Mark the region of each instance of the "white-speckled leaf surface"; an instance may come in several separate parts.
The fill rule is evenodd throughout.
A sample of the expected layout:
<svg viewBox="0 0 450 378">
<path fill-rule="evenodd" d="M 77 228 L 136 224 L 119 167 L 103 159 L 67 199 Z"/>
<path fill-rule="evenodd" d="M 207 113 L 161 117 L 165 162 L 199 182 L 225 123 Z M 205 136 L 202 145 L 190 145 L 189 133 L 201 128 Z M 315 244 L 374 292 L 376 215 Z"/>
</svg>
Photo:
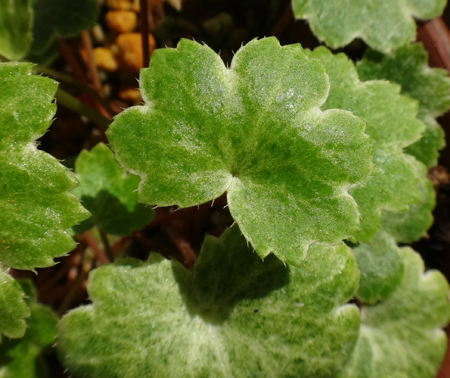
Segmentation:
<svg viewBox="0 0 450 378">
<path fill-rule="evenodd" d="M 239 230 L 235 226 L 219 238 L 207 237 L 192 274 L 179 264 L 155 258 L 148 264 L 130 259 L 102 266 L 91 273 L 88 288 L 93 305 L 85 306 L 72 311 L 62 319 L 58 327 L 58 350 L 61 360 L 73 377 L 119 377 L 136 378 L 146 376 L 173 378 L 186 377 L 335 377 L 350 355 L 357 337 L 360 313 L 354 305 L 344 305 L 352 296 L 357 286 L 359 277 L 354 258 L 347 246 L 328 247 L 312 246 L 307 260 L 298 268 L 288 268 L 272 255 L 263 261 L 249 248 Z"/>
<path fill-rule="evenodd" d="M 321 111 L 320 107 L 326 100 L 329 89 L 329 82 L 322 61 L 308 58 L 299 44 L 281 47 L 275 37 L 252 41 L 237 52 L 229 69 L 225 67 L 220 57 L 209 48 L 188 40 L 182 40 L 176 49 L 158 49 L 154 54 L 149 68 L 141 71 L 140 86 L 145 105 L 129 108 L 116 117 L 107 134 L 117 159 L 127 170 L 141 177 L 139 196 L 141 202 L 162 206 L 173 205 L 184 207 L 205 203 L 227 192 L 230 211 L 243 233 L 261 257 L 273 253 L 282 260 L 294 264 L 301 264 L 311 244 L 335 244 L 346 238 L 354 236 L 359 230 L 359 217 L 356 205 L 348 190 L 366 177 L 371 170 L 373 142 L 364 132 L 364 122 L 349 112 L 338 110 Z"/>
<path fill-rule="evenodd" d="M 440 272 L 434 271 L 423 273 L 424 267 L 419 255 L 409 248 L 402 248 L 400 252 L 405 268 L 405 274 L 402 282 L 394 294 L 384 301 L 373 306 L 365 306 L 361 311 L 361 326 L 359 338 L 352 356 L 345 369 L 338 377 L 343 378 L 435 378 L 446 350 L 447 344 L 445 332 L 441 329 L 446 325 L 450 317 L 450 305 L 448 299 L 449 286 L 445 278 Z"/>
<path fill-rule="evenodd" d="M 73 249 L 76 244 L 66 231 L 70 227 L 87 218 L 89 214 L 82 207 L 75 196 L 69 193 L 77 184 L 75 176 L 50 155 L 36 149 L 35 140 L 45 133 L 51 122 L 57 105 L 52 102 L 57 85 L 53 80 L 31 74 L 32 65 L 27 63 L 2 63 L 0 69 L 0 146 L 0 261 L 3 265 L 19 269 L 31 269 L 52 265 L 54 257 L 61 256 Z"/>
<path fill-rule="evenodd" d="M 295 18 L 303 18 L 307 20 L 314 34 L 332 48 L 337 48 L 345 46 L 358 37 L 364 40 L 368 45 L 377 50 L 386 52 L 415 40 L 416 25 L 413 18 L 428 19 L 438 16 L 444 9 L 447 0 L 291 0 Z"/>
</svg>

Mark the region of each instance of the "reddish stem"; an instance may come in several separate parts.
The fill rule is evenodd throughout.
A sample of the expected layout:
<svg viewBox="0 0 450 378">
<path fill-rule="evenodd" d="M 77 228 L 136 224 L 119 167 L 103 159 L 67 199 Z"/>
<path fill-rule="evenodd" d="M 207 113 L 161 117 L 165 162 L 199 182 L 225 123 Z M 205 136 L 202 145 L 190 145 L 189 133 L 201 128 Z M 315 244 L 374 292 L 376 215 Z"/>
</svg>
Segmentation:
<svg viewBox="0 0 450 378">
<path fill-rule="evenodd" d="M 275 36 L 279 39 L 284 33 L 292 20 L 294 20 L 293 12 L 292 9 L 292 5 L 289 3 L 282 14 L 277 23 L 272 30 L 270 34 L 271 36 Z"/>
<path fill-rule="evenodd" d="M 88 81 L 84 73 L 70 49 L 65 42 L 61 39 L 59 39 L 59 51 L 61 55 L 63 58 L 71 68 L 75 77 L 76 77 L 81 81 L 86 84 L 88 84 Z"/>
<path fill-rule="evenodd" d="M 94 256 L 97 261 L 101 264 L 110 262 L 109 261 L 105 254 L 105 253 L 98 245 L 95 240 L 89 232 L 86 232 L 80 235 L 83 242 L 84 243 L 93 250 Z"/>
<path fill-rule="evenodd" d="M 184 258 L 185 265 L 192 270 L 196 259 L 196 255 L 195 254 L 189 245 L 186 241 L 180 234 L 176 228 L 164 225 L 162 228 L 170 238 Z"/>
<path fill-rule="evenodd" d="M 148 67 L 150 58 L 149 43 L 149 23 L 148 16 L 149 18 L 148 9 L 148 4 L 147 0 L 140 0 L 140 28 L 142 40 L 143 62 L 143 66 L 144 68 Z"/>
<path fill-rule="evenodd" d="M 430 55 L 430 62 L 432 66 L 444 68 L 450 71 L 450 33 L 445 23 L 441 17 L 437 17 L 426 24 L 418 30 L 418 40 L 422 41 Z"/>
<path fill-rule="evenodd" d="M 101 83 L 98 74 L 96 65 L 94 60 L 93 53 L 92 42 L 88 31 L 84 30 L 80 32 L 84 50 L 86 54 L 86 64 L 91 76 L 93 86 L 96 91 L 102 96 Z"/>
</svg>

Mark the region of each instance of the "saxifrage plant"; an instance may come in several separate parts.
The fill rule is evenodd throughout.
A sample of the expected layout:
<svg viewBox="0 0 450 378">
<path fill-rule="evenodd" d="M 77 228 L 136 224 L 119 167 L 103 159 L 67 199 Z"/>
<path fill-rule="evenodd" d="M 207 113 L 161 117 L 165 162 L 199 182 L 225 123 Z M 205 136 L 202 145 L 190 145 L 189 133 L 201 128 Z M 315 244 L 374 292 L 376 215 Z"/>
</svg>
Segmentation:
<svg viewBox="0 0 450 378">
<path fill-rule="evenodd" d="M 443 10 L 442 2 L 398 0 L 398 14 L 407 14 L 405 25 L 385 20 L 383 27 L 354 22 L 357 12 L 376 18 L 387 2 L 353 2 L 348 13 L 342 1 L 293 1 L 295 15 L 310 18 L 312 28 L 330 47 L 339 47 L 360 34 L 372 48 L 356 66 L 345 54 L 334 54 L 325 47 L 305 51 L 299 44 L 281 46 L 275 37 L 252 40 L 237 52 L 228 68 L 211 48 L 191 40 L 181 40 L 176 48 L 156 50 L 147 69 L 142 69 L 139 83 L 144 104 L 126 109 L 116 117 L 106 133 L 110 146 L 101 143 L 77 157 L 74 174 L 36 146 L 36 140 L 46 131 L 56 110 L 53 98 L 57 84 L 52 80 L 31 74 L 31 63 L 0 63 L 0 249 L 0 377 L 39 377 L 47 374 L 39 353 L 53 343 L 60 360 L 73 377 L 322 377 L 357 378 L 402 377 L 423 378 L 435 376 L 447 347 L 443 328 L 450 319 L 449 286 L 441 273 L 425 272 L 419 255 L 410 248 L 397 246 L 421 238 L 430 226 L 435 202 L 433 186 L 426 176 L 427 169 L 437 164 L 438 150 L 443 147 L 443 133 L 435 119 L 450 106 L 450 82 L 443 71 L 428 68 L 422 44 L 410 44 L 411 14 L 430 18 Z M 219 237 L 207 236 L 192 269 L 153 253 L 147 261 L 124 256 L 126 251 L 111 252 L 107 235 L 127 236 L 144 228 L 155 217 L 154 207 L 190 208 L 224 196 L 235 223 Z M 74 235 L 92 233 L 97 229 L 112 263 L 93 269 L 86 287 L 92 303 L 73 309 L 58 322 L 49 308 L 38 304 L 31 281 L 17 281 L 7 273 L 9 268 L 31 270 L 53 264 L 53 259 L 75 248 Z M 22 3 L 12 1 L 0 10 L 0 22 L 8 14 L 22 16 L 15 32 L 7 28 L 0 30 L 0 54 L 11 59 L 30 59 L 34 45 L 43 53 L 57 36 L 65 36 L 58 17 L 44 28 L 38 24 L 48 2 Z M 347 32 L 338 36 L 340 17 L 350 17 Z M 67 30 L 80 30 L 92 23 L 86 18 L 80 25 L 67 25 Z M 374 40 L 373 30 L 391 30 L 391 40 L 379 32 Z M 339 18 L 321 20 L 340 8 Z"/>
</svg>

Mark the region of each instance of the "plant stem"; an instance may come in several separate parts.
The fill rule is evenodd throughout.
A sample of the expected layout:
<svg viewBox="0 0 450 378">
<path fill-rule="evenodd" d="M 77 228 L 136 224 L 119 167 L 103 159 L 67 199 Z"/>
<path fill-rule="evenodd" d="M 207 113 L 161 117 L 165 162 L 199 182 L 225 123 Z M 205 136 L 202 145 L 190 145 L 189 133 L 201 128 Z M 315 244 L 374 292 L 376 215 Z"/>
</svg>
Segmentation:
<svg viewBox="0 0 450 378">
<path fill-rule="evenodd" d="M 84 244 L 85 244 L 93 250 L 94 256 L 97 261 L 101 264 L 110 262 L 109 261 L 107 257 L 106 257 L 104 252 L 97 244 L 95 240 L 89 232 L 84 232 L 86 233 L 81 234 L 81 238 Z"/>
<path fill-rule="evenodd" d="M 450 32 L 441 17 L 438 17 L 428 22 L 418 30 L 418 39 L 422 41 L 430 55 L 433 65 L 450 70 Z"/>
<path fill-rule="evenodd" d="M 58 88 L 55 97 L 58 102 L 65 107 L 81 115 L 85 116 L 99 127 L 99 128 L 104 130 L 108 128 L 111 121 L 107 118 L 102 115 L 94 109 L 80 101 L 62 89 Z"/>
<path fill-rule="evenodd" d="M 88 273 L 84 268 L 84 250 L 82 253 L 77 276 L 75 280 L 72 284 L 69 291 L 60 305 L 57 311 L 58 315 L 61 316 L 66 312 L 66 310 L 70 308 L 72 302 L 81 286 L 83 282 L 87 277 Z"/>
<path fill-rule="evenodd" d="M 179 233 L 179 232 L 169 225 L 163 225 L 162 228 L 170 238 L 177 248 L 185 260 L 185 264 L 188 268 L 188 269 L 192 270 L 196 259 L 196 255 L 195 254 L 189 245 Z"/>
<path fill-rule="evenodd" d="M 86 63 L 91 76 L 93 86 L 99 95 L 102 96 L 102 89 L 100 80 L 98 74 L 96 65 L 94 59 L 91 39 L 88 31 L 84 30 L 80 32 L 83 45 L 84 51 L 85 49 L 87 60 L 86 58 Z"/>
<path fill-rule="evenodd" d="M 288 4 L 281 16 L 269 35 L 272 36 L 279 38 L 283 35 L 290 23 L 294 18 L 291 4 Z"/>
<path fill-rule="evenodd" d="M 144 68 L 148 67 L 150 58 L 149 43 L 149 32 L 148 9 L 148 4 L 147 0 L 140 0 L 140 28 L 142 40 L 143 62 L 143 66 Z"/>
<path fill-rule="evenodd" d="M 97 228 L 101 238 L 105 253 L 108 257 L 111 262 L 115 261 L 114 260 L 114 255 L 112 251 L 106 234 L 98 227 Z"/>
<path fill-rule="evenodd" d="M 51 77 L 61 82 L 63 82 L 83 91 L 100 104 L 110 114 L 114 115 L 115 113 L 111 108 L 107 101 L 106 101 L 92 88 L 81 81 L 70 75 L 65 74 L 47 67 L 44 67 L 36 64 L 33 68 L 34 73 L 40 73 L 46 76 Z"/>
<path fill-rule="evenodd" d="M 81 81 L 87 85 L 88 81 L 83 71 L 75 58 L 72 53 L 70 49 L 65 42 L 61 39 L 59 39 L 59 50 L 63 58 L 71 68 L 75 76 L 76 77 Z"/>
</svg>

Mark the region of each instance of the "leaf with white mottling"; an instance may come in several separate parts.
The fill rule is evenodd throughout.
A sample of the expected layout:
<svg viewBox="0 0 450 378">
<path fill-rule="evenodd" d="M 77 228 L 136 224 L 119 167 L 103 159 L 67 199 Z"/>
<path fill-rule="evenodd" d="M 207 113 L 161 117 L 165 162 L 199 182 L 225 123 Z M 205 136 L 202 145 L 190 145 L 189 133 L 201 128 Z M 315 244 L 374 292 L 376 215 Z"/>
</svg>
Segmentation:
<svg viewBox="0 0 450 378">
<path fill-rule="evenodd" d="M 19 269 L 31 269 L 52 265 L 54 257 L 64 255 L 75 247 L 75 243 L 65 230 L 86 218 L 88 214 L 82 207 L 75 196 L 68 193 L 78 184 L 75 176 L 50 155 L 36 148 L 35 141 L 46 132 L 55 113 L 56 104 L 52 103 L 57 84 L 53 80 L 39 76 L 31 75 L 32 65 L 27 63 L 2 63 L 0 67 L 0 121 L 1 127 L 0 134 L 0 264 Z"/>
<path fill-rule="evenodd" d="M 365 303 L 372 304 L 380 300 L 388 299 L 401 283 L 404 275 L 404 268 L 402 259 L 399 253 L 399 249 L 394 239 L 383 230 L 376 234 L 374 238 L 370 244 L 361 243 L 352 250 L 354 254 L 361 274 L 360 285 L 357 294 L 358 299 Z"/>
<path fill-rule="evenodd" d="M 435 197 L 435 193 L 432 182 L 427 177 L 427 168 L 421 163 L 416 160 L 415 165 L 421 177 L 421 181 L 417 187 L 420 194 L 420 200 L 418 204 L 411 205 L 407 212 L 395 213 L 385 211 L 382 215 L 382 228 L 392 236 L 399 243 L 411 243 L 425 236 L 427 231 L 431 226 L 433 222 L 433 217 L 432 212 L 435 206 L 436 201 Z"/>
<path fill-rule="evenodd" d="M 426 123 L 427 127 L 421 139 L 405 150 L 429 167 L 437 165 L 438 151 L 445 146 L 444 131 L 434 119 L 446 112 L 450 105 L 450 80 L 446 70 L 429 67 L 427 53 L 421 43 L 416 43 L 399 48 L 387 56 L 370 50 L 365 54 L 363 60 L 357 65 L 359 75 L 362 80 L 385 79 L 400 84 L 402 88 L 402 94 L 409 96 L 419 101 L 419 117 Z"/>
<path fill-rule="evenodd" d="M 263 262 L 247 245 L 245 239 L 236 227 L 226 231 L 219 239 L 207 237 L 193 271 L 189 272 L 179 264 L 155 258 L 146 263 L 131 259 L 101 266 L 90 274 L 88 291 L 93 304 L 73 310 L 63 318 L 58 327 L 58 350 L 61 360 L 73 377 L 115 377 L 140 378 L 144 376 L 167 377 L 307 377 L 335 377 L 350 354 L 356 340 L 360 314 L 354 305 L 344 305 L 352 296 L 357 286 L 359 277 L 354 258 L 347 246 L 328 247 L 312 246 L 306 261 L 298 268 L 288 268 L 272 255 Z"/>
<path fill-rule="evenodd" d="M 281 46 L 274 37 L 252 41 L 237 52 L 230 68 L 226 68 L 219 56 L 209 48 L 192 41 L 181 40 L 176 49 L 158 49 L 153 55 L 149 68 L 141 71 L 140 86 L 145 105 L 129 108 L 117 116 L 107 132 L 108 138 L 119 162 L 130 172 L 140 176 L 139 198 L 141 202 L 160 206 L 177 205 L 187 207 L 213 200 L 226 192 L 230 211 L 243 233 L 262 258 L 273 252 L 281 260 L 298 265 L 303 261 L 312 244 L 336 244 L 358 232 L 359 217 L 356 205 L 348 190 L 366 177 L 371 170 L 373 141 L 364 134 L 364 122 L 349 112 L 338 110 L 320 111 L 328 95 L 329 81 L 321 61 L 308 58 L 300 45 Z"/>
<path fill-rule="evenodd" d="M 292 5 L 295 17 L 307 19 L 312 30 L 319 40 L 323 41 L 329 46 L 333 48 L 343 47 L 358 37 L 364 40 L 368 45 L 377 50 L 386 52 L 406 44 L 415 39 L 416 26 L 413 17 L 420 19 L 430 19 L 440 15 L 446 5 L 446 0 L 319 0 L 292 0 Z"/>
<path fill-rule="evenodd" d="M 401 248 L 400 253 L 403 260 L 405 271 L 403 281 L 394 294 L 385 301 L 372 306 L 364 306 L 361 310 L 361 324 L 359 338 L 351 357 L 339 378 L 400 378 L 435 378 L 445 353 L 447 345 L 445 332 L 441 329 L 446 325 L 450 318 L 450 305 L 448 300 L 449 286 L 445 278 L 440 272 L 434 271 L 423 273 L 424 267 L 419 255 L 409 248 Z"/>
<path fill-rule="evenodd" d="M 410 156 L 404 154 L 403 149 L 420 138 L 422 132 L 425 128 L 425 124 L 416 118 L 417 110 L 417 104 L 414 100 L 400 95 L 400 87 L 383 81 L 360 82 L 354 63 L 343 54 L 334 55 L 324 47 L 319 47 L 308 55 L 312 57 L 319 58 L 323 61 L 330 79 L 331 86 L 329 95 L 326 102 L 322 105 L 322 109 L 338 109 L 349 110 L 367 122 L 365 132 L 373 138 L 376 142 L 373 160 L 373 170 L 367 181 L 349 191 L 356 200 L 361 217 L 361 231 L 356 235 L 357 239 L 367 243 L 371 240 L 380 228 L 381 214 L 384 209 L 393 212 L 406 211 L 410 205 L 419 202 L 419 193 L 416 188 L 422 178 Z"/>
</svg>

